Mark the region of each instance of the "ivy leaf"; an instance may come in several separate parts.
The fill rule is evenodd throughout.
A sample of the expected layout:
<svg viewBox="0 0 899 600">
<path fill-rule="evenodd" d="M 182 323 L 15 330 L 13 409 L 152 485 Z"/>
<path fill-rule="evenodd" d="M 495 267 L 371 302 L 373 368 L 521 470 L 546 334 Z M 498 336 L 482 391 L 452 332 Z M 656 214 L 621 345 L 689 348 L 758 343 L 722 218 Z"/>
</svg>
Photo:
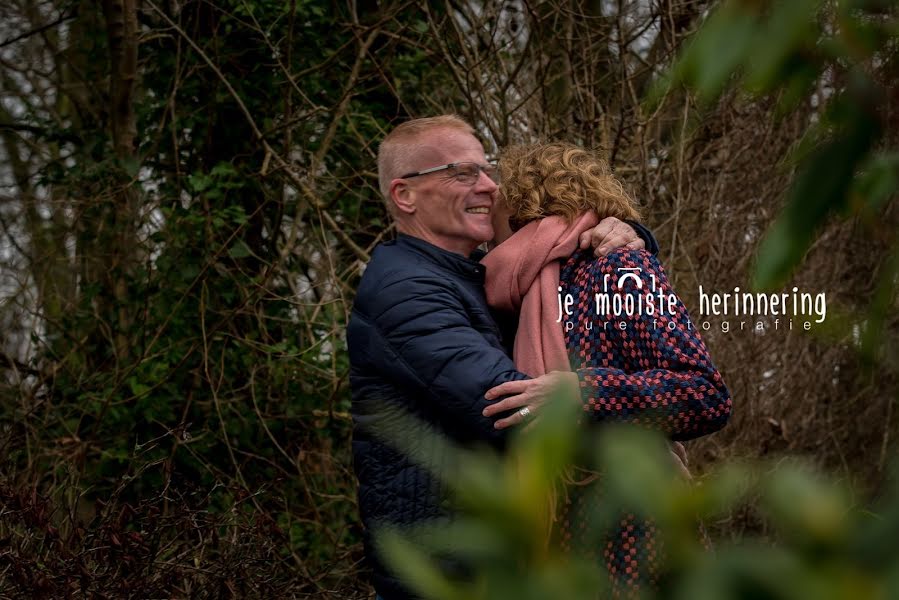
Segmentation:
<svg viewBox="0 0 899 600">
<path fill-rule="evenodd" d="M 252 254 L 250 250 L 246 244 L 243 240 L 238 240 L 231 248 L 228 253 L 231 258 L 237 259 L 246 258 Z"/>
<path fill-rule="evenodd" d="M 196 193 L 200 193 L 206 190 L 212 185 L 213 181 L 211 177 L 205 174 L 199 173 L 188 176 L 188 184 L 191 190 Z"/>
<path fill-rule="evenodd" d="M 139 397 L 144 395 L 151 390 L 151 387 L 144 384 L 139 381 L 136 376 L 133 376 L 128 379 L 128 384 L 132 394 Z"/>
</svg>

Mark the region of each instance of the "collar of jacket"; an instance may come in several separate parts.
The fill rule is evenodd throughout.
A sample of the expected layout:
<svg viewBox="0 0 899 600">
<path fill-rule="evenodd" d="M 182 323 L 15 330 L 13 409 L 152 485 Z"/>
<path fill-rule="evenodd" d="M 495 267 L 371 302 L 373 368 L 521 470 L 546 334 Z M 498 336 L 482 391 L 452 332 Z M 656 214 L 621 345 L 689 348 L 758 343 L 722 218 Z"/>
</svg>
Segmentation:
<svg viewBox="0 0 899 600">
<path fill-rule="evenodd" d="M 398 233 L 394 243 L 398 246 L 425 258 L 430 262 L 437 265 L 454 274 L 483 284 L 485 278 L 486 268 L 476 260 L 482 257 L 484 253 L 476 249 L 470 258 L 441 248 L 419 238 L 402 233 Z"/>
</svg>

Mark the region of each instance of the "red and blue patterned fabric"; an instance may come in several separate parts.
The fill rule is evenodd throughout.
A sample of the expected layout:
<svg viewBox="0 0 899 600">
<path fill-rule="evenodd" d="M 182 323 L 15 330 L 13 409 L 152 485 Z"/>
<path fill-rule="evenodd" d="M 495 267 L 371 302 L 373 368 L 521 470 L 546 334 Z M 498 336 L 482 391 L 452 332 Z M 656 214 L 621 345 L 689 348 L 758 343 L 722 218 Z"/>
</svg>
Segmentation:
<svg viewBox="0 0 899 600">
<path fill-rule="evenodd" d="M 578 251 L 560 268 L 561 293 L 572 295 L 571 315 L 563 315 L 562 325 L 571 365 L 581 381 L 584 415 L 597 422 L 627 422 L 665 433 L 671 440 L 688 440 L 715 432 L 725 426 L 731 411 L 731 397 L 703 342 L 680 299 L 672 295 L 672 307 L 666 302 L 673 291 L 658 258 L 645 251 L 619 250 L 597 260 L 587 251 Z M 600 548 L 584 548 L 587 524 L 597 502 L 573 487 L 568 492 L 559 520 L 558 540 L 563 549 L 591 552 L 607 567 L 615 597 L 637 597 L 643 588 L 656 585 L 663 549 L 652 520 L 624 514 L 616 532 Z M 597 314 L 597 293 L 613 299 L 617 294 L 622 306 L 634 305 L 633 314 Z M 665 299 L 663 311 L 659 309 L 659 298 Z M 648 294 L 655 297 L 650 309 Z"/>
</svg>

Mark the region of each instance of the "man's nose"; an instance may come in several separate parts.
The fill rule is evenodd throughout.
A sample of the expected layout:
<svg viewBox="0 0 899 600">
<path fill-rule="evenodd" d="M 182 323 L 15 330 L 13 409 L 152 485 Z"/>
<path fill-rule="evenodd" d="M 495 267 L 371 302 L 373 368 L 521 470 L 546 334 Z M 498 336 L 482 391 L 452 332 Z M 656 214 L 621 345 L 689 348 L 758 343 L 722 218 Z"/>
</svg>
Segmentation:
<svg viewBox="0 0 899 600">
<path fill-rule="evenodd" d="M 497 183 L 487 175 L 485 171 L 480 170 L 478 179 L 475 185 L 477 191 L 492 194 L 498 189 Z"/>
</svg>

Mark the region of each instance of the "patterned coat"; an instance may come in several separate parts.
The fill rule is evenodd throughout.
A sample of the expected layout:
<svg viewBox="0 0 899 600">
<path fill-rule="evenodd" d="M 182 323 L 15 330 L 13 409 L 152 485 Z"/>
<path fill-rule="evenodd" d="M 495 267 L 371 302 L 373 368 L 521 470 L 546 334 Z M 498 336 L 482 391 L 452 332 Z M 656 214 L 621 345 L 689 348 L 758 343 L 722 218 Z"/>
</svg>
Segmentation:
<svg viewBox="0 0 899 600">
<path fill-rule="evenodd" d="M 674 295 L 664 271 L 656 257 L 645 251 L 620 250 L 596 260 L 590 252 L 577 252 L 560 268 L 561 293 L 573 296 L 572 314 L 564 316 L 563 326 L 572 369 L 578 372 L 586 418 L 600 422 L 629 422 L 665 433 L 671 440 L 688 440 L 712 433 L 725 426 L 731 411 L 731 398 L 682 302 Z M 568 500 L 561 509 L 558 537 L 563 549 L 578 547 L 601 558 L 607 568 L 615 597 L 636 597 L 641 587 L 656 585 L 662 550 L 653 522 L 623 514 L 619 528 L 601 549 L 580 547 L 592 504 L 574 489 L 569 489 Z M 624 308 L 631 302 L 636 310 L 631 315 L 614 313 L 616 295 Z M 653 296 L 651 309 L 646 294 Z M 613 314 L 601 312 L 610 306 Z"/>
</svg>

